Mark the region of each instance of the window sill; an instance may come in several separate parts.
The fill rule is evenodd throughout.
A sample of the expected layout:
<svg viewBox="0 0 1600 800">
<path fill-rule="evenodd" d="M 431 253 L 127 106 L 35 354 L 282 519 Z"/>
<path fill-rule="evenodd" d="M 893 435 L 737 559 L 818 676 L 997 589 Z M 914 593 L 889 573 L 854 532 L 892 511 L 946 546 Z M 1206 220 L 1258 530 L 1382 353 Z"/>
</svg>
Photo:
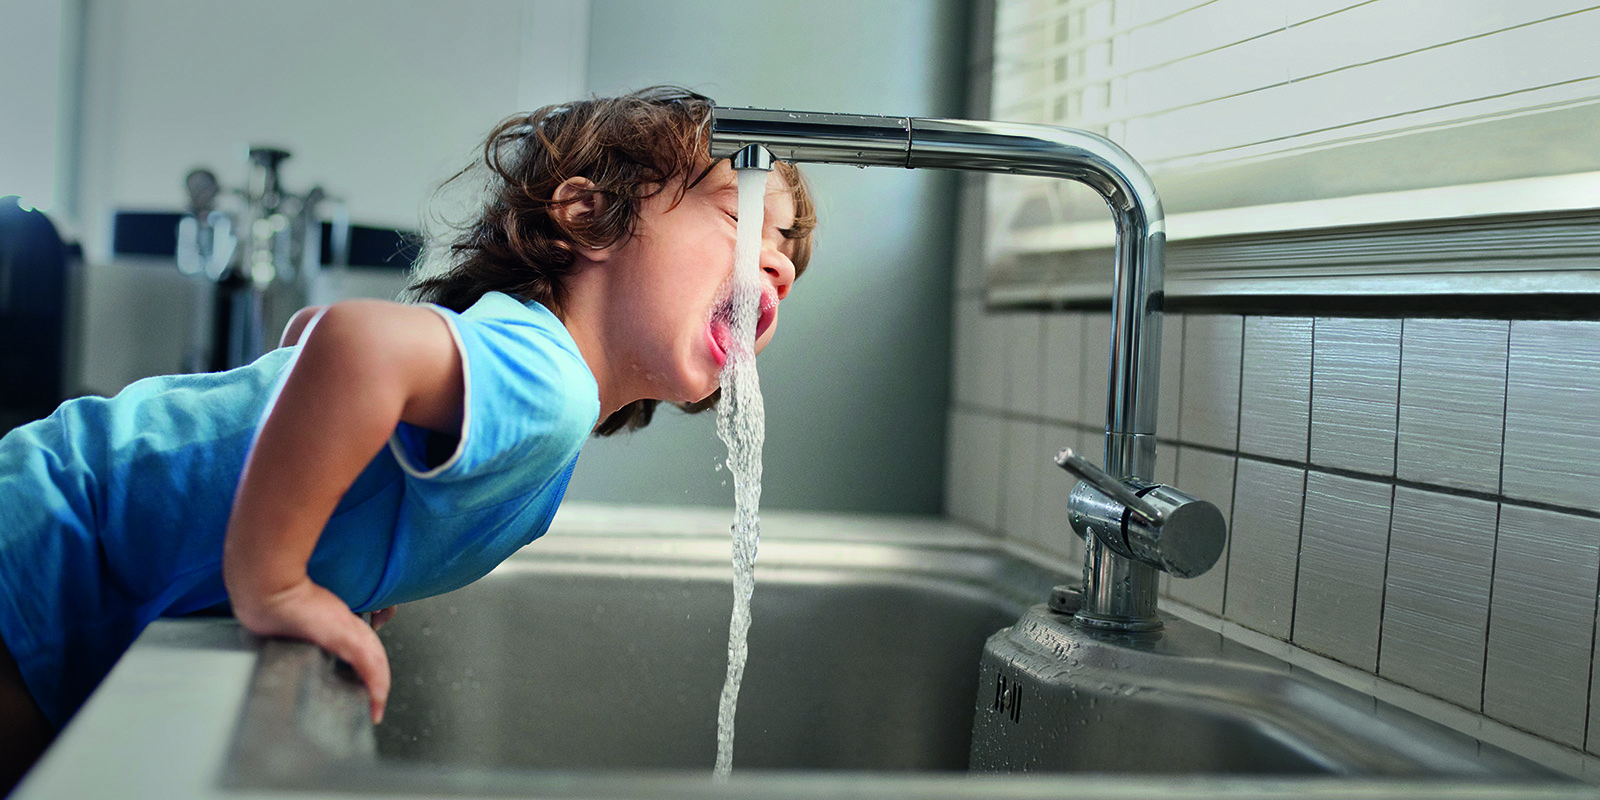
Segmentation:
<svg viewBox="0 0 1600 800">
<path fill-rule="evenodd" d="M 1263 216 L 1251 217 L 1253 232 L 1225 235 L 1228 212 L 1217 212 L 1210 225 L 1174 220 L 1178 235 L 1168 239 L 1164 294 L 1169 304 L 1225 305 L 1226 298 L 1346 298 L 1407 296 L 1600 295 L 1600 209 L 1563 210 L 1561 201 L 1583 197 L 1591 206 L 1600 196 L 1594 174 L 1522 181 L 1521 204 L 1471 205 L 1465 201 L 1498 195 L 1507 201 L 1514 193 L 1469 193 L 1456 190 L 1427 190 L 1452 195 L 1454 213 L 1442 219 L 1431 214 L 1447 208 L 1442 202 L 1427 208 L 1414 192 L 1379 203 L 1367 198 L 1298 204 L 1321 207 L 1314 216 L 1300 217 L 1319 224 L 1262 230 Z M 1097 304 L 1109 299 L 1113 259 L 1110 232 L 1100 238 L 1031 243 L 1031 248 L 1014 247 L 989 265 L 986 296 L 990 306 Z M 1274 219 L 1292 221 L 1295 215 L 1285 212 Z"/>
</svg>

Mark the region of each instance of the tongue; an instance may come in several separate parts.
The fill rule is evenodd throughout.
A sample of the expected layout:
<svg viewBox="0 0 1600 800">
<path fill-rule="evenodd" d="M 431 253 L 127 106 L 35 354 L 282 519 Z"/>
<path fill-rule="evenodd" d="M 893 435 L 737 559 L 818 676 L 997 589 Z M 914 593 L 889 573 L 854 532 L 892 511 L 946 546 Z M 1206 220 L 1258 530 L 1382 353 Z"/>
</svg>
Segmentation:
<svg viewBox="0 0 1600 800">
<path fill-rule="evenodd" d="M 713 340 L 721 351 L 719 363 L 725 362 L 732 350 L 733 342 L 733 333 L 730 325 L 727 321 L 720 319 L 715 319 L 711 321 L 710 330 Z"/>
</svg>

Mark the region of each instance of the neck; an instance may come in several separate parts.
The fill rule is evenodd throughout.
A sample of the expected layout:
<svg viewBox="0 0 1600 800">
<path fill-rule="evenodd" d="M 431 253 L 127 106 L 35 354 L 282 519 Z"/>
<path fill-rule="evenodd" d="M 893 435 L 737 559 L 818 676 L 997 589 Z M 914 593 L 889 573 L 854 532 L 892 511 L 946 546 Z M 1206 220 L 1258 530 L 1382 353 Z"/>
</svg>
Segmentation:
<svg viewBox="0 0 1600 800">
<path fill-rule="evenodd" d="M 600 412 L 599 421 L 603 422 L 612 414 L 643 396 L 626 376 L 635 373 L 626 364 L 614 363 L 612 355 L 619 352 L 606 340 L 608 310 L 599 300 L 605 296 L 602 285 L 606 271 L 592 265 L 575 271 L 569 283 L 560 318 L 572 337 L 599 387 Z"/>
</svg>

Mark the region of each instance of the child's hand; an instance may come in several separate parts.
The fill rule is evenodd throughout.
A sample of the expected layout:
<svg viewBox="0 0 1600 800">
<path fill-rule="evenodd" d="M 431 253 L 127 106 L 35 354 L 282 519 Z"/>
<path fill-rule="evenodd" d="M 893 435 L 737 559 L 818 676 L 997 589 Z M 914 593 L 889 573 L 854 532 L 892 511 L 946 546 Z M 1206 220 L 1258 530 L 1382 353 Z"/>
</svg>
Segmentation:
<svg viewBox="0 0 1600 800">
<path fill-rule="evenodd" d="M 380 611 L 374 614 L 374 624 L 370 625 L 354 613 L 337 595 L 307 579 L 255 603 L 235 604 L 235 614 L 244 626 L 258 635 L 293 638 L 308 641 L 350 664 L 369 690 L 372 717 L 375 724 L 382 721 L 391 682 L 390 670 L 385 650 L 375 631 Z M 383 620 L 394 613 L 391 606 Z"/>
</svg>

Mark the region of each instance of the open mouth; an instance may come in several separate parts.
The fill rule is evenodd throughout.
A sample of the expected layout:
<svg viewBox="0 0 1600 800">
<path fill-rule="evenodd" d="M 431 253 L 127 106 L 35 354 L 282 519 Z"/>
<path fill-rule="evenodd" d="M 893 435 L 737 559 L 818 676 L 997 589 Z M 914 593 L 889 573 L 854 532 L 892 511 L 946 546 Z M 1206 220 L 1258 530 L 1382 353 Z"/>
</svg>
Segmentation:
<svg viewBox="0 0 1600 800">
<path fill-rule="evenodd" d="M 733 351 L 747 349 L 734 341 L 735 316 L 733 296 L 722 300 L 714 307 L 708 327 L 712 353 L 719 367 L 725 367 Z M 763 285 L 761 289 L 758 311 L 755 323 L 754 339 L 758 341 L 775 321 L 779 301 L 774 288 Z"/>
</svg>

